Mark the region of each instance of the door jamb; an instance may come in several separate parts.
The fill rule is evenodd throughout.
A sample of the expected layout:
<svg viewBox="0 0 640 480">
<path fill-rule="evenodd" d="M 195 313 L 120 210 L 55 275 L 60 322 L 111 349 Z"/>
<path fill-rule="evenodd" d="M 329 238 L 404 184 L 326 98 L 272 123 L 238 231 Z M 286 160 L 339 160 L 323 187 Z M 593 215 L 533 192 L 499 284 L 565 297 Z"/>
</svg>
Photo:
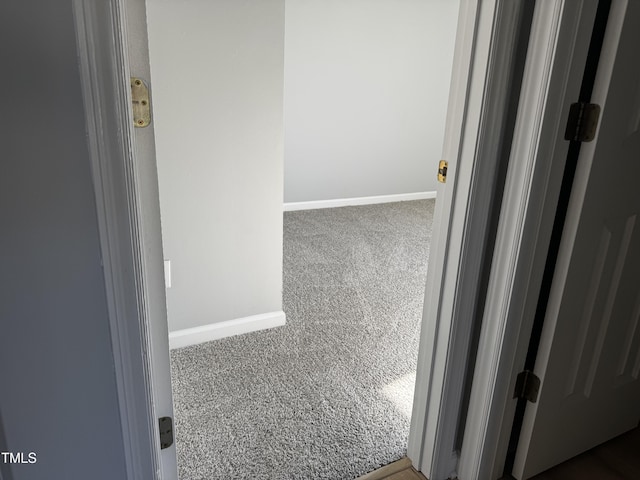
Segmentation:
<svg viewBox="0 0 640 480">
<path fill-rule="evenodd" d="M 148 214 L 141 200 L 140 181 L 136 159 L 131 103 L 130 72 L 127 54 L 127 38 L 124 0 L 93 1 L 89 0 L 73 0 L 73 6 L 81 84 L 84 103 L 88 145 L 95 196 L 112 347 L 127 479 L 146 478 L 176 480 L 175 461 L 175 446 L 161 451 L 158 420 L 159 406 L 154 389 L 154 369 L 150 336 L 151 315 L 150 292 L 156 282 L 148 282 L 149 262 L 159 260 L 148 253 L 150 249 L 143 240 L 143 215 Z M 164 299 L 164 290 L 152 296 Z"/>
<path fill-rule="evenodd" d="M 554 173 L 563 171 L 569 143 L 562 138 L 570 104 L 578 98 L 597 2 L 557 0 L 536 3 L 530 41 L 509 166 L 492 267 L 470 402 L 458 473 L 464 479 L 496 479 L 502 476 L 515 408 L 515 401 L 511 398 L 517 374 L 522 367 L 528 346 L 561 183 L 561 176 Z"/>
<path fill-rule="evenodd" d="M 501 166 L 501 150 L 510 137 L 510 127 L 507 123 L 512 90 L 520 91 L 514 76 L 515 57 L 517 53 L 520 18 L 525 8 L 524 2 L 494 0 L 481 2 L 462 0 L 460 9 L 443 157 L 449 160 L 448 176 L 452 184 L 440 186 L 434 219 L 435 225 L 427 281 L 408 456 L 419 470 L 432 480 L 443 480 L 454 476 L 457 467 L 456 436 L 471 353 L 470 349 L 481 290 L 485 255 L 492 255 L 490 235 L 498 190 L 502 188 L 497 180 Z"/>
</svg>

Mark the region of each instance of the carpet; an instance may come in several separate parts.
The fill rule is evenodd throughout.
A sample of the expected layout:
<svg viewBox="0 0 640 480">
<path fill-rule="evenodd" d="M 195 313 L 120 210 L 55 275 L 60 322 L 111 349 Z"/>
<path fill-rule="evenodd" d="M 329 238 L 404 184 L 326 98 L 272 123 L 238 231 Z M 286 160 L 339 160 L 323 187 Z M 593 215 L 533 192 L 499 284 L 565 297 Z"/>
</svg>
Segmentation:
<svg viewBox="0 0 640 480">
<path fill-rule="evenodd" d="M 220 479 L 352 479 L 399 459 L 406 454 L 433 209 L 434 199 L 405 202 L 284 213 L 284 276 L 283 301 L 288 323 L 284 326 L 171 351 L 179 475 L 181 480 Z"/>
</svg>

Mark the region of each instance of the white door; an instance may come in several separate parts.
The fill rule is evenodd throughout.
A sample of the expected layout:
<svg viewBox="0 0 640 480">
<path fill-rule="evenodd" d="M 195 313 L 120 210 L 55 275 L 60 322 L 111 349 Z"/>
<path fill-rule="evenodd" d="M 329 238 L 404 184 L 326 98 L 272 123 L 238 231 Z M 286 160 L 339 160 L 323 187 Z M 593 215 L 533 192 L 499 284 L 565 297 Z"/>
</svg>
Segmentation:
<svg viewBox="0 0 640 480">
<path fill-rule="evenodd" d="M 582 146 L 535 369 L 542 382 L 538 401 L 527 406 L 513 471 L 514 478 L 526 479 L 637 426 L 640 419 L 640 327 L 640 163 L 640 69 L 637 64 L 640 41 L 640 2 L 613 1 L 592 100 L 603 106 L 598 134 L 595 140 Z"/>
<path fill-rule="evenodd" d="M 139 218 L 145 268 L 144 282 L 146 299 L 147 315 L 150 320 L 148 326 L 148 340 L 151 369 L 151 391 L 155 416 L 159 418 L 166 417 L 174 418 L 170 372 L 167 316 L 163 264 L 163 253 L 161 236 L 160 211 L 155 151 L 153 112 L 151 122 L 147 127 L 134 129 L 135 162 L 138 181 L 138 200 L 143 213 Z M 149 88 L 152 105 L 153 99 L 153 87 L 150 76 L 145 0 L 127 0 L 123 2 L 125 11 L 129 74 L 142 80 Z M 174 444 L 159 451 L 160 473 L 159 480 L 177 480 L 177 469 L 176 448 Z"/>
</svg>

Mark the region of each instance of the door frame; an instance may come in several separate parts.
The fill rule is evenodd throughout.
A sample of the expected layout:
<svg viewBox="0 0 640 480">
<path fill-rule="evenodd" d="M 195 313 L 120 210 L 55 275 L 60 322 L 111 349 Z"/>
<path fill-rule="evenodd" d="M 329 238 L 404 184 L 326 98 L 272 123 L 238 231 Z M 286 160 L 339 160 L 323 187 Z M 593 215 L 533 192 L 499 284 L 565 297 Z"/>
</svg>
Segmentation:
<svg viewBox="0 0 640 480">
<path fill-rule="evenodd" d="M 433 480 L 443 480 L 456 470 L 455 434 L 462 402 L 466 366 L 471 359 L 469 351 L 483 259 L 493 252 L 485 249 L 495 193 L 494 184 L 507 109 L 511 101 L 506 88 L 516 53 L 510 40 L 515 34 L 514 20 L 523 3 L 506 0 L 461 0 L 443 158 L 449 159 L 448 183 L 440 186 L 435 215 L 436 226 L 433 237 L 421 335 L 418 372 L 408 454 L 415 466 Z M 158 180 L 139 178 L 130 108 L 127 19 L 124 0 L 93 1 L 74 0 L 81 77 L 87 118 L 87 132 L 95 188 L 117 381 L 128 478 L 175 478 L 175 447 L 160 451 L 157 421 L 164 398 L 158 398 L 154 369 L 168 368 L 168 349 L 159 366 L 152 356 L 149 338 L 152 328 L 150 297 L 164 297 L 163 279 L 156 273 L 162 271 L 161 239 L 159 230 L 154 233 L 154 256 L 147 255 L 149 246 L 143 241 L 144 219 L 151 216 L 159 224 L 159 198 L 153 206 L 141 201 L 142 182 Z M 522 226 L 524 219 L 519 209 L 509 208 L 500 221 Z M 502 233 L 500 247 L 518 251 L 519 243 L 504 237 Z M 467 441 L 462 447 L 461 460 L 474 457 Z M 512 291 L 506 283 L 503 287 L 503 298 Z"/>
<path fill-rule="evenodd" d="M 493 253 L 491 231 L 495 224 L 494 210 L 499 209 L 502 186 L 498 180 L 503 163 L 501 156 L 504 145 L 510 142 L 512 127 L 508 124 L 512 95 L 519 91 L 519 78 L 514 79 L 520 21 L 526 10 L 524 1 L 487 0 L 483 1 L 461 0 L 443 154 L 449 161 L 448 180 L 438 190 L 425 298 L 408 453 L 415 467 L 432 480 L 455 478 L 460 454 L 456 445 L 458 426 L 464 405 L 464 390 L 473 356 L 473 332 L 481 313 L 482 277 Z"/>
<path fill-rule="evenodd" d="M 496 249 L 500 254 L 494 256 L 469 408 L 458 473 L 461 479 L 497 479 L 507 472 L 503 472 L 515 413 L 516 401 L 513 397 L 517 374 L 523 369 L 532 331 L 533 323 L 550 241 L 569 144 L 563 137 L 570 105 L 578 100 L 598 1 L 547 0 L 536 3 L 529 49 L 513 142 L 501 217 L 499 222 Z"/>
<path fill-rule="evenodd" d="M 550 339 L 554 338 L 564 292 L 576 242 L 589 181 L 593 178 L 592 168 L 599 142 L 599 125 L 596 137 L 593 141 L 581 144 L 574 167 L 575 171 L 571 185 L 570 197 L 567 199 L 565 219 L 557 248 L 557 259 L 553 273 L 553 279 L 549 288 L 548 300 L 539 338 L 539 345 L 529 346 L 535 351 L 534 364 L 529 363 L 526 368 L 532 370 L 541 380 L 543 387 L 545 382 L 545 371 L 549 370 L 548 364 L 552 343 Z M 617 58 L 617 51 L 619 47 L 629 5 L 628 0 L 612 1 L 606 16 L 605 31 L 601 38 L 601 49 L 597 55 L 595 75 L 590 77 L 593 82 L 589 97 L 585 94 L 583 81 L 583 91 L 584 99 L 602 107 L 601 118 L 606 114 L 606 106 Z M 529 450 L 531 438 L 524 433 L 526 428 L 535 417 L 541 399 L 534 404 L 526 403 L 526 409 L 522 414 L 522 431 L 519 431 L 518 450 L 513 460 L 513 476 L 517 473 L 520 477 L 525 465 L 529 460 L 523 454 Z M 532 360 L 532 353 L 528 352 L 528 363 Z M 544 389 L 541 389 L 539 396 L 544 396 Z"/>
<path fill-rule="evenodd" d="M 136 135 L 131 108 L 130 78 L 132 74 L 148 79 L 144 65 L 129 65 L 129 40 L 146 43 L 146 23 L 130 33 L 127 25 L 132 19 L 144 22 L 144 0 L 72 0 L 77 43 L 81 85 L 84 103 L 90 164 L 95 194 L 102 263 L 105 278 L 108 313 L 127 477 L 131 479 L 149 479 L 178 480 L 175 444 L 165 449 L 160 448 L 159 417 L 174 417 L 169 372 L 169 352 L 157 175 L 154 162 L 144 168 L 136 150 Z"/>
</svg>

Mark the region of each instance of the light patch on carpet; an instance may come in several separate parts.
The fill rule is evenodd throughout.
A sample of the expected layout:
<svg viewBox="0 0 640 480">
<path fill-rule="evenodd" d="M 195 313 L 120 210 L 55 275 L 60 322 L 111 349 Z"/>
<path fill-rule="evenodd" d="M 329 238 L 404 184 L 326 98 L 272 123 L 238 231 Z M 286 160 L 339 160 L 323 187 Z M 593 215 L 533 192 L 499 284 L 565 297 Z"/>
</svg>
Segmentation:
<svg viewBox="0 0 640 480">
<path fill-rule="evenodd" d="M 386 385 L 382 390 L 385 397 L 392 402 L 407 419 L 411 419 L 414 392 L 416 376 L 416 372 L 411 372 Z"/>
</svg>

